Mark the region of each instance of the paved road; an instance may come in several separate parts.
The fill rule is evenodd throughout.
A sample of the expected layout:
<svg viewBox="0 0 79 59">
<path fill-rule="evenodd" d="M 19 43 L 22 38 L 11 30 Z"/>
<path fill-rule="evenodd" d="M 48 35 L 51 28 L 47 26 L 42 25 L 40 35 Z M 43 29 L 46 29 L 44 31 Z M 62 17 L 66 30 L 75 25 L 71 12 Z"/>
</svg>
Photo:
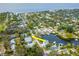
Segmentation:
<svg viewBox="0 0 79 59">
<path fill-rule="evenodd" d="M 40 48 L 41 47 L 43 49 L 44 55 L 42 56 L 46 56 L 47 55 L 46 51 L 39 42 L 38 40 L 35 40 L 35 43 L 36 41 Z"/>
</svg>

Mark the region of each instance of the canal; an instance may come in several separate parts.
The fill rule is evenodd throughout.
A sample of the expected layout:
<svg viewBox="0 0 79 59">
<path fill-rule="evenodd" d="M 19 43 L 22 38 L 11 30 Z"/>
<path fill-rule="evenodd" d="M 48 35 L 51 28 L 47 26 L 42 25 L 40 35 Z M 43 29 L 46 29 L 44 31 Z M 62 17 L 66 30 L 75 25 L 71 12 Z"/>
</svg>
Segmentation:
<svg viewBox="0 0 79 59">
<path fill-rule="evenodd" d="M 68 41 L 61 39 L 57 36 L 53 34 L 48 34 L 50 35 L 42 35 L 42 38 L 49 41 L 50 42 L 56 42 L 57 44 L 62 43 L 63 45 L 67 45 L 65 44 L 70 43 L 74 45 L 79 45 L 79 40 L 75 40 L 73 39 L 69 41 Z"/>
</svg>

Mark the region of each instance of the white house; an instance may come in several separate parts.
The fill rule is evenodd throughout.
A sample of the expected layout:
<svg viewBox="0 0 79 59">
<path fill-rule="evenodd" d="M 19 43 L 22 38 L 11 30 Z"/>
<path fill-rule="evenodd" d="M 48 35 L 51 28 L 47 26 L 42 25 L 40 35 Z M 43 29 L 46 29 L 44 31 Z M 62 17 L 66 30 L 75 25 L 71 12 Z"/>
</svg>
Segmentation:
<svg viewBox="0 0 79 59">
<path fill-rule="evenodd" d="M 34 40 L 33 42 L 29 43 L 26 45 L 24 45 L 28 48 L 30 48 L 34 46 L 35 44 Z"/>
<path fill-rule="evenodd" d="M 32 38 L 29 36 L 28 36 L 24 38 L 25 42 L 29 43 L 32 42 Z"/>
<path fill-rule="evenodd" d="M 12 50 L 15 51 L 15 42 L 16 44 L 15 39 L 11 39 L 10 44 Z"/>
</svg>

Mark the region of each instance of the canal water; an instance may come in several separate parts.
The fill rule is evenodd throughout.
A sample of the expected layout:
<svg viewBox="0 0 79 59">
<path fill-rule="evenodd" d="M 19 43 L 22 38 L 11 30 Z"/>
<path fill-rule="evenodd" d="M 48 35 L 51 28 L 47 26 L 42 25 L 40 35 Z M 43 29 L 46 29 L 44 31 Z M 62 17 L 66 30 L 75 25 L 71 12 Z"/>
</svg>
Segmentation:
<svg viewBox="0 0 79 59">
<path fill-rule="evenodd" d="M 48 34 L 50 35 L 43 35 L 42 38 L 48 40 L 50 42 L 56 42 L 57 44 L 62 43 L 64 45 L 65 45 L 69 42 L 67 41 L 62 39 L 61 39 L 57 36 L 53 34 Z M 69 41 L 71 43 L 75 45 L 79 45 L 79 39 L 78 41 L 74 40 L 70 40 L 72 41 Z"/>
</svg>

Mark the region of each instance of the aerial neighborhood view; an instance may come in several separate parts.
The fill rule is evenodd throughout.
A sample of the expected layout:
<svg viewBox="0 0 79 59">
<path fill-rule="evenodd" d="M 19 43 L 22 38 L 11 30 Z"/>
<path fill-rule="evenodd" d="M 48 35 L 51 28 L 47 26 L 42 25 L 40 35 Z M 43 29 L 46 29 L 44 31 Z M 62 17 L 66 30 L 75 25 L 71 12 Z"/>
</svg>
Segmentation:
<svg viewBox="0 0 79 59">
<path fill-rule="evenodd" d="M 68 3 L 70 4 L 62 3 L 64 4 L 60 3 L 61 4 L 53 3 L 45 3 L 45 4 L 43 3 L 39 4 L 41 3 L 33 4 L 32 3 L 26 4 L 28 3 L 24 4 L 19 3 L 13 4 L 7 4 L 3 3 L 5 4 L 0 4 L 0 56 L 79 56 L 79 11 L 78 7 L 79 9 L 79 4 L 74 4 L 74 3 L 72 4 Z"/>
</svg>

